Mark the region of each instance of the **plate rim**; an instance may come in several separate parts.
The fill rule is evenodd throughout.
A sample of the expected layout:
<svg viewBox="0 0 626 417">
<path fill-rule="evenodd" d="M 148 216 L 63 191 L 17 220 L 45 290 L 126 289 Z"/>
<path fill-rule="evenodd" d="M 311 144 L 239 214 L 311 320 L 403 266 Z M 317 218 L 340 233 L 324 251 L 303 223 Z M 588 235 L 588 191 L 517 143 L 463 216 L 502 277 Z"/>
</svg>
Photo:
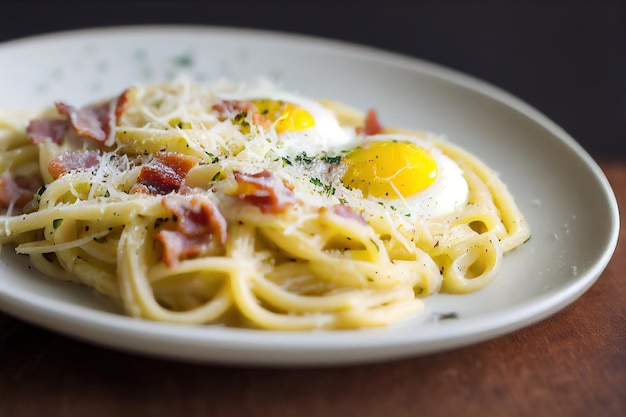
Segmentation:
<svg viewBox="0 0 626 417">
<path fill-rule="evenodd" d="M 175 24 L 151 25 L 106 26 L 46 33 L 0 42 L 0 55 L 6 49 L 76 38 L 82 36 L 108 36 L 125 33 L 131 36 L 153 32 L 174 32 L 185 35 L 201 32 L 205 36 L 215 35 L 247 37 L 263 37 L 263 41 L 280 42 L 305 42 L 307 47 L 314 47 L 377 61 L 385 60 L 386 65 L 399 66 L 464 88 L 488 97 L 536 122 L 575 154 L 576 158 L 588 168 L 604 197 L 604 203 L 611 215 L 610 232 L 604 239 L 605 244 L 601 254 L 583 275 L 568 285 L 552 290 L 486 320 L 484 316 L 465 318 L 463 324 L 445 323 L 446 327 L 455 329 L 457 333 L 441 338 L 433 329 L 418 336 L 392 330 L 392 334 L 400 337 L 369 337 L 374 331 L 356 331 L 328 332 L 320 339 L 320 332 L 283 332 L 212 327 L 185 326 L 157 323 L 87 308 L 0 286 L 0 310 L 10 315 L 82 340 L 114 348 L 175 359 L 199 362 L 213 362 L 213 358 L 200 355 L 184 358 L 174 352 L 147 352 L 131 345 L 82 335 L 63 324 L 96 325 L 104 328 L 110 333 L 139 333 L 147 338 L 170 337 L 173 332 L 176 338 L 171 345 L 180 346 L 188 342 L 190 348 L 210 342 L 216 343 L 209 352 L 215 355 L 216 350 L 232 349 L 247 343 L 262 355 L 255 357 L 220 357 L 220 363 L 231 363 L 265 365 L 283 365 L 295 363 L 291 356 L 282 359 L 273 354 L 279 341 L 281 350 L 308 347 L 303 353 L 307 355 L 298 365 L 309 365 L 359 363 L 424 354 L 467 345 L 508 333 L 544 319 L 572 303 L 593 285 L 611 260 L 618 242 L 620 227 L 619 209 L 616 197 L 609 182 L 601 168 L 586 150 L 561 127 L 523 100 L 494 85 L 466 73 L 416 57 L 361 44 L 329 38 L 279 31 L 223 26 Z M 355 348 L 369 354 L 364 356 L 343 354 L 338 358 L 325 357 L 324 353 L 335 352 L 339 349 L 348 353 Z M 394 347 L 401 352 L 386 353 L 379 350 Z M 460 333 L 465 338 L 463 343 L 455 343 Z"/>
</svg>

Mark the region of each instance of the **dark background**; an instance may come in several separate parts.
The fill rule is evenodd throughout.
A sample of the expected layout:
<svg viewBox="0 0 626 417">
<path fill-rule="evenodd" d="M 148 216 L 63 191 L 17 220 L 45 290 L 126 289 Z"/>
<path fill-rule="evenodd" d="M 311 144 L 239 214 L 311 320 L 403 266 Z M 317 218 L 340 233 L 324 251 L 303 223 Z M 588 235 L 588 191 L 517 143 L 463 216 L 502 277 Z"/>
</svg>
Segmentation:
<svg viewBox="0 0 626 417">
<path fill-rule="evenodd" d="M 26 36 L 56 31 L 98 26 L 170 23 L 196 24 L 257 28 L 321 36 L 382 48 L 438 63 L 478 77 L 512 93 L 542 112 L 562 127 L 595 157 L 626 156 L 626 7 L 623 1 L 582 0 L 576 1 L 471 0 L 459 1 L 331 1 L 225 0 L 217 2 L 181 0 L 159 1 L 51 1 L 45 2 L 4 0 L 0 9 L 0 42 Z"/>
</svg>

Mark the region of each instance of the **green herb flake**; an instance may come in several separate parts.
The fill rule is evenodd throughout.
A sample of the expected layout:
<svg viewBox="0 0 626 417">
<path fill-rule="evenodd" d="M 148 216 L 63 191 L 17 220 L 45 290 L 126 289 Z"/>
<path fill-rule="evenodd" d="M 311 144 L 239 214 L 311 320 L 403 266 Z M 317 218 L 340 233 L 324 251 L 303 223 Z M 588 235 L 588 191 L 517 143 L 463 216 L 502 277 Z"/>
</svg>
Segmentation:
<svg viewBox="0 0 626 417">
<path fill-rule="evenodd" d="M 213 154 L 209 152 L 205 152 L 210 159 L 211 161 L 211 163 L 215 163 L 219 162 L 219 158 Z"/>
<path fill-rule="evenodd" d="M 249 134 L 250 132 L 250 125 L 246 118 L 248 113 L 244 112 L 240 112 L 230 121 L 234 125 L 238 125 L 240 126 L 240 130 L 242 134 Z"/>
<path fill-rule="evenodd" d="M 315 157 L 313 156 L 308 156 L 306 152 L 302 152 L 296 156 L 296 161 L 299 161 L 311 164 L 315 159 Z"/>
<path fill-rule="evenodd" d="M 311 183 L 317 186 L 323 187 L 325 185 L 317 178 L 314 177 L 310 179 L 310 181 Z"/>
<path fill-rule="evenodd" d="M 312 178 L 311 177 L 310 182 L 315 185 L 323 188 L 325 194 L 330 197 L 331 196 L 335 194 L 336 190 L 332 185 L 327 185 L 317 178 Z"/>
<path fill-rule="evenodd" d="M 105 194 L 104 195 L 105 198 L 109 198 L 110 197 L 110 193 L 109 190 L 106 190 Z"/>
<path fill-rule="evenodd" d="M 337 164 L 341 161 L 342 157 L 340 156 L 330 156 L 326 155 L 321 158 L 321 159 L 326 162 L 330 164 Z"/>
<path fill-rule="evenodd" d="M 371 242 L 376 248 L 378 252 L 380 250 L 378 244 L 372 239 L 370 239 Z"/>
<path fill-rule="evenodd" d="M 58 229 L 62 224 L 63 223 L 63 219 L 61 218 L 57 219 L 54 219 L 53 222 L 53 227 L 54 229 Z"/>
<path fill-rule="evenodd" d="M 282 157 L 283 165 L 283 166 L 287 166 L 287 165 L 291 166 L 292 164 L 292 163 L 288 158 L 284 157 Z"/>
<path fill-rule="evenodd" d="M 221 171 L 219 171 L 212 177 L 211 181 L 216 181 L 220 178 L 221 174 Z"/>
</svg>

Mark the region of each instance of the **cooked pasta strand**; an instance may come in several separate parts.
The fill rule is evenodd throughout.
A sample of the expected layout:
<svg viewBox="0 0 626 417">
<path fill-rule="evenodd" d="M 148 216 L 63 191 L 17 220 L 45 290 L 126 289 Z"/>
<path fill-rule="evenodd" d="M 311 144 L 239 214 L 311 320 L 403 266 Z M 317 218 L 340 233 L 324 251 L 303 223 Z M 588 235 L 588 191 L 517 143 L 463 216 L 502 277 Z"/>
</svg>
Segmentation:
<svg viewBox="0 0 626 417">
<path fill-rule="evenodd" d="M 221 324 L 274 330 L 340 329 L 390 325 L 424 312 L 424 298 L 441 291 L 461 294 L 480 290 L 497 277 L 505 253 L 523 244 L 531 232 L 507 187 L 491 169 L 470 153 L 435 135 L 422 132 L 381 128 L 374 112 L 366 114 L 333 101 L 318 102 L 278 90 L 261 90 L 234 84 L 204 86 L 175 82 L 160 85 L 136 86 L 108 101 L 77 110 L 63 105 L 37 112 L 0 112 L 0 206 L 6 208 L 0 226 L 0 243 L 15 244 L 15 252 L 29 256 L 36 269 L 53 278 L 84 284 L 120 303 L 127 315 L 144 319 L 183 324 Z M 454 177 L 444 202 L 431 190 Z M 367 156 L 368 145 L 381 143 L 379 154 Z M 398 143 L 403 145 L 401 154 L 389 150 Z M 436 170 L 419 171 L 435 163 Z"/>
</svg>

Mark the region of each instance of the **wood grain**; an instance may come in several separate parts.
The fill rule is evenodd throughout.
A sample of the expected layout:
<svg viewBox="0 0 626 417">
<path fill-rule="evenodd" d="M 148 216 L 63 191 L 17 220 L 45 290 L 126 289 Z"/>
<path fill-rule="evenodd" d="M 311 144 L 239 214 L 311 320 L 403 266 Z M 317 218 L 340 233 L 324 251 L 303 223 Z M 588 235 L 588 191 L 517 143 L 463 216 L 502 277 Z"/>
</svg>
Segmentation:
<svg viewBox="0 0 626 417">
<path fill-rule="evenodd" d="M 258 369 L 192 365 L 135 356 L 104 349 L 63 337 L 0 314 L 0 416 L 180 416 L 411 416 L 585 416 L 626 416 L 626 279 L 626 244 L 620 240 L 615 256 L 596 284 L 575 303 L 547 320 L 509 335 L 469 347 L 427 356 L 372 365 L 313 369 Z M 601 166 L 615 190 L 620 207 L 626 207 L 626 162 L 603 160 Z M 626 229 L 622 223 L 621 237 Z"/>
</svg>

